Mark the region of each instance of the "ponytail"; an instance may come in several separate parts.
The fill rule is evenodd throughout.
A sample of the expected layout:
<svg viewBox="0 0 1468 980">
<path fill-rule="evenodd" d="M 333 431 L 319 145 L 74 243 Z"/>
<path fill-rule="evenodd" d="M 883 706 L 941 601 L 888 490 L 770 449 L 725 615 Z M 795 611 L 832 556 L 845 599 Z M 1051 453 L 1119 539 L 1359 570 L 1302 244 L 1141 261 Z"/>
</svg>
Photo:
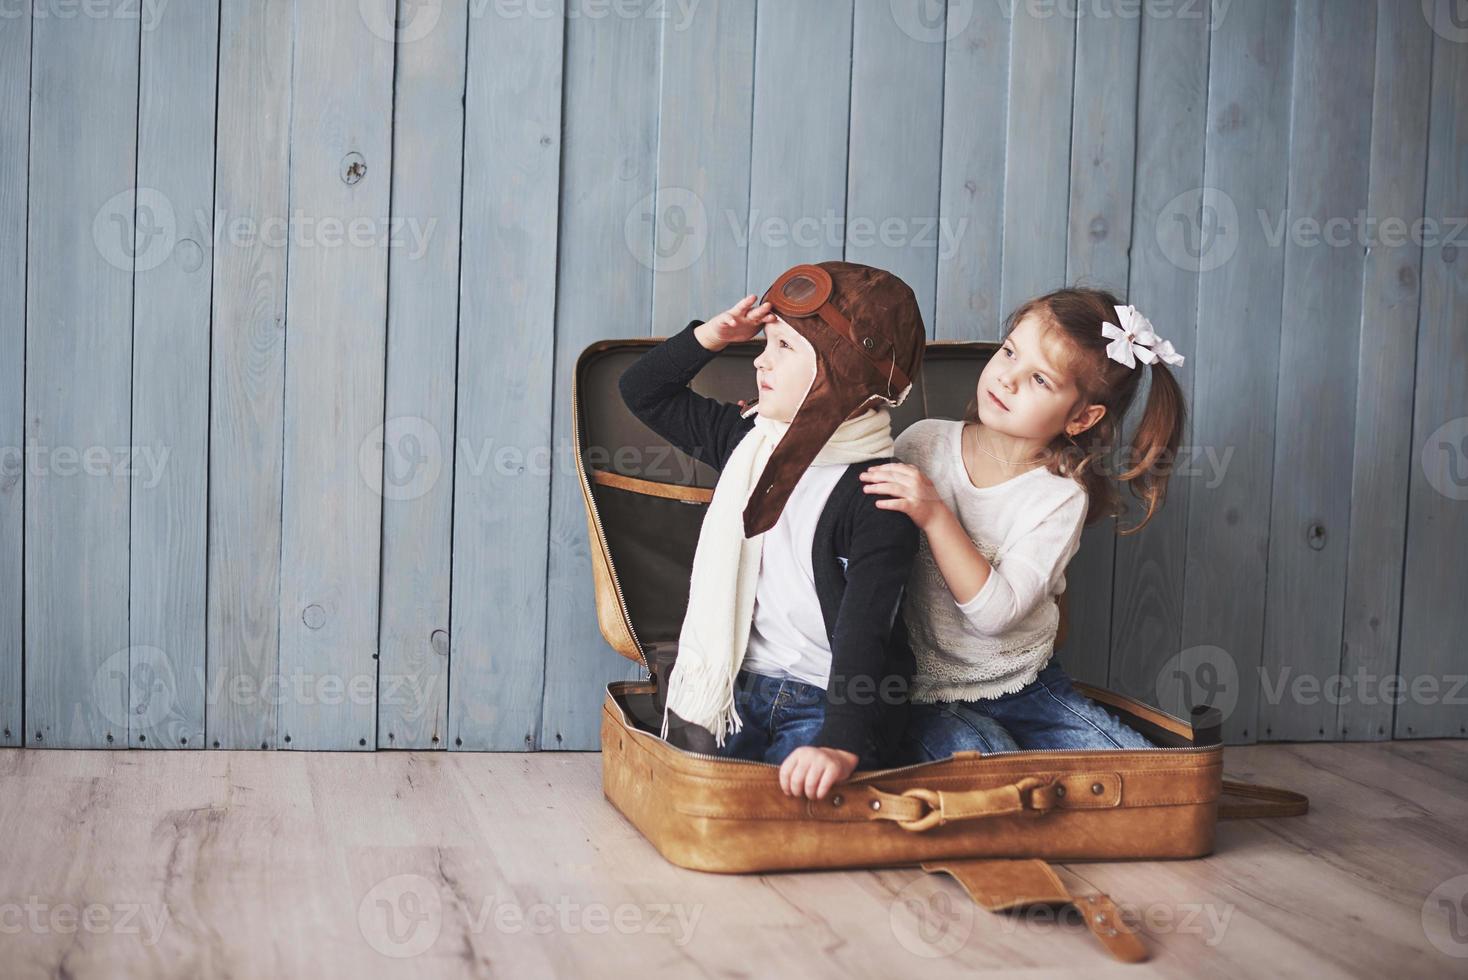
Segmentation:
<svg viewBox="0 0 1468 980">
<path fill-rule="evenodd" d="M 1149 389 L 1146 403 L 1128 452 L 1129 469 L 1119 475 L 1119 480 L 1127 484 L 1132 495 L 1143 502 L 1146 511 L 1134 527 L 1117 530 L 1120 536 L 1132 535 L 1145 527 L 1165 501 L 1167 487 L 1186 422 L 1186 407 L 1182 391 L 1171 371 L 1159 360 L 1151 364 Z M 1139 364 L 1137 369 L 1142 370 L 1145 366 Z"/>
</svg>

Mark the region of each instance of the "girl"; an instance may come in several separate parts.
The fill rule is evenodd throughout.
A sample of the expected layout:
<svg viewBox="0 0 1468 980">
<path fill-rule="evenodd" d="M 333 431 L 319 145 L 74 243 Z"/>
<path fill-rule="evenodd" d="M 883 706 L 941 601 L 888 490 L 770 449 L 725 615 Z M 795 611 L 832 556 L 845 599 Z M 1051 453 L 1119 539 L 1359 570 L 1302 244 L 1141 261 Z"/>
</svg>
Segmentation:
<svg viewBox="0 0 1468 980">
<path fill-rule="evenodd" d="M 907 590 L 906 619 L 916 664 L 910 721 L 902 754 L 908 762 L 939 760 L 957 751 L 1149 747 L 1150 742 L 1074 689 L 1063 667 L 1052 658 L 1066 565 L 1078 549 L 1082 526 L 1124 511 L 1105 464 L 1145 372 L 1151 376 L 1147 399 L 1130 451 L 1131 468 L 1118 476 L 1146 506 L 1140 524 L 1118 533 L 1133 534 L 1147 524 L 1164 500 L 1168 474 L 1157 465 L 1174 457 L 1186 417 L 1182 394 L 1167 365 L 1184 361 L 1139 312 L 1102 289 L 1066 288 L 1029 300 L 1008 316 L 1002 345 L 982 371 L 963 421 L 928 419 L 913 423 L 895 439 L 896 462 L 872 467 L 862 474 L 866 493 L 889 495 L 876 506 L 904 511 L 923 532 Z"/>
</svg>

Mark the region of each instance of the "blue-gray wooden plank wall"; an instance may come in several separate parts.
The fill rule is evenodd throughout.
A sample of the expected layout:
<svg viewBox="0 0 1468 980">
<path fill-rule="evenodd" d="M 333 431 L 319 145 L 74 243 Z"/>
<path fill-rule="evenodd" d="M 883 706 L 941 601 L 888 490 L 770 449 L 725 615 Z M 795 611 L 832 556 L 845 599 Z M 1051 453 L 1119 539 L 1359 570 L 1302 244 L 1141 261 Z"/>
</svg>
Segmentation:
<svg viewBox="0 0 1468 980">
<path fill-rule="evenodd" d="M 585 345 L 605 337 L 664 336 L 763 287 L 790 263 L 842 258 L 890 267 L 914 285 L 933 339 L 997 339 L 1005 313 L 1027 298 L 1070 281 L 1107 286 L 1142 309 L 1189 359 L 1178 371 L 1192 413 L 1166 507 L 1142 534 L 1118 538 L 1110 521 L 1088 530 L 1070 575 L 1070 638 L 1060 655 L 1076 675 L 1175 709 L 1205 696 L 1221 707 L 1228 741 L 1458 736 L 1468 731 L 1461 637 L 1468 633 L 1468 229 L 1468 20 L 1460 0 L 1151 0 L 1060 4 L 1030 0 L 546 0 L 542 3 L 242 0 L 158 4 L 33 1 L 0 15 L 0 744 L 75 747 L 593 749 L 603 682 L 634 674 L 597 631 L 581 497 L 569 460 L 571 367 Z"/>
</svg>

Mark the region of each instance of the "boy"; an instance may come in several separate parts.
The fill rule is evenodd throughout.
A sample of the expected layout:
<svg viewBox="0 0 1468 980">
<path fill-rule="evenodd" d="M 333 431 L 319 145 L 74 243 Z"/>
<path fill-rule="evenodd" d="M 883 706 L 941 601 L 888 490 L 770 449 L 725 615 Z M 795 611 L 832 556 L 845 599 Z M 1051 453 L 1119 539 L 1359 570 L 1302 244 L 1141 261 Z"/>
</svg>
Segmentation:
<svg viewBox="0 0 1468 980">
<path fill-rule="evenodd" d="M 756 307 L 753 294 L 707 323 L 695 321 L 642 356 L 620 378 L 621 395 L 634 415 L 677 448 L 721 472 L 700 532 L 675 667 L 671 671 L 663 736 L 673 718 L 711 732 L 719 755 L 780 764 L 780 786 L 788 795 L 821 798 L 857 769 L 884 765 L 902 736 L 914 663 L 901 613 L 902 596 L 918 546 L 918 529 L 904 513 L 876 507 L 859 476 L 866 467 L 893 460 L 889 407 L 903 402 L 921 365 L 926 336 L 914 294 L 900 278 L 879 269 L 842 261 L 792 267 L 779 277 Z M 760 398 L 747 410 L 698 395 L 686 385 L 726 345 L 752 338 L 764 328 L 767 348 L 755 362 Z"/>
</svg>

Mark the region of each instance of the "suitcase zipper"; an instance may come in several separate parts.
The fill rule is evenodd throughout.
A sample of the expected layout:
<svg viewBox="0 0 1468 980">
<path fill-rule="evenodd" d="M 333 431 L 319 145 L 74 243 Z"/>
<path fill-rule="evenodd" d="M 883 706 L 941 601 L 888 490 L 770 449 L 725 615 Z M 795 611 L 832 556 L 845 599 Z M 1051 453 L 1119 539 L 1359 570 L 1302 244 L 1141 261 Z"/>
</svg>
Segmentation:
<svg viewBox="0 0 1468 980">
<path fill-rule="evenodd" d="M 985 754 L 974 758 L 987 759 L 1002 756 L 1062 754 L 1073 754 L 1079 752 L 1117 752 L 1201 753 L 1212 749 L 1216 746 L 1191 746 L 1175 747 L 1154 746 L 1143 748 L 1119 749 L 1055 749 L 1033 750 L 1007 750 Z M 779 768 L 779 764 L 711 755 L 682 749 L 650 732 L 644 732 L 684 755 L 712 761 L 740 763 L 750 765 Z M 947 759 L 917 763 L 881 769 L 862 771 L 867 775 L 886 775 L 910 769 L 935 765 L 939 762 L 952 760 L 951 756 Z"/>
<path fill-rule="evenodd" d="M 1068 749 L 1006 750 L 985 754 L 976 758 L 986 759 L 1002 756 L 1029 756 L 1086 752 L 1107 752 L 1188 753 L 1203 753 L 1222 746 L 1221 745 L 1197 746 L 1152 746 L 1144 748 L 1120 749 Z M 629 725 L 634 732 L 640 732 L 662 742 L 670 748 L 683 755 L 705 760 L 775 768 L 779 768 L 779 764 L 700 753 L 678 747 L 654 733 L 645 731 Z M 887 775 L 921 767 L 931 766 L 939 762 L 951 760 L 951 755 L 949 759 L 923 762 L 881 769 L 863 771 L 866 776 Z M 627 714 L 621 705 L 616 704 L 624 724 L 628 724 Z"/>
</svg>

